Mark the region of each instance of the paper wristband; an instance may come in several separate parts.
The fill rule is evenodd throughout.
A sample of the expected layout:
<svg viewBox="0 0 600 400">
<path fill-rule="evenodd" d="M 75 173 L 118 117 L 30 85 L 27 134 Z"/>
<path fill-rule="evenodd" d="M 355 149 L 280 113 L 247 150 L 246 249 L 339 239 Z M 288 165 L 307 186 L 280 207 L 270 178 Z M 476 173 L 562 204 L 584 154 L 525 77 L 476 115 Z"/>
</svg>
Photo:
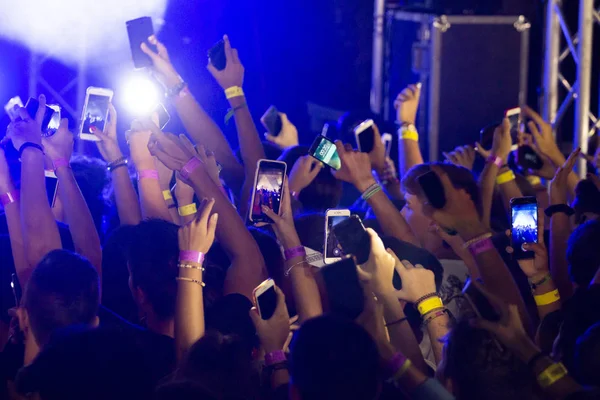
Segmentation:
<svg viewBox="0 0 600 400">
<path fill-rule="evenodd" d="M 225 89 L 225 94 L 227 99 L 231 99 L 231 98 L 244 96 L 244 93 L 242 88 L 238 86 L 232 86 L 232 87 Z"/>
<path fill-rule="evenodd" d="M 438 308 L 442 308 L 444 306 L 442 300 L 439 296 L 435 296 L 424 300 L 417 304 L 417 309 L 421 315 L 424 315 L 433 310 Z"/>
<path fill-rule="evenodd" d="M 285 354 L 282 350 L 279 350 L 265 354 L 265 364 L 266 366 L 270 366 L 276 364 L 281 363 L 287 360 Z"/>
<path fill-rule="evenodd" d="M 69 162 L 64 158 L 59 158 L 52 161 L 54 171 L 58 170 L 60 167 L 69 166 Z"/>
<path fill-rule="evenodd" d="M 192 262 L 200 264 L 202 264 L 204 260 L 204 254 L 200 252 L 196 251 L 180 251 L 179 256 L 179 261 L 182 262 Z"/>
<path fill-rule="evenodd" d="M 537 376 L 537 380 L 541 388 L 546 388 L 550 386 L 567 375 L 568 375 L 568 371 L 562 363 L 554 363 L 549 366 Z"/>
<path fill-rule="evenodd" d="M 552 291 L 544 294 L 534 296 L 534 299 L 537 306 L 543 306 L 551 304 L 556 302 L 560 300 L 560 295 L 558 289 L 556 289 Z"/>
<path fill-rule="evenodd" d="M 501 185 L 512 181 L 515 180 L 515 176 L 513 171 L 509 170 L 497 176 L 496 180 L 496 184 Z"/>
<path fill-rule="evenodd" d="M 501 168 L 504 164 L 502 158 L 492 154 L 489 154 L 491 155 L 487 158 L 486 162 L 491 163 L 495 165 L 499 168 Z"/>
<path fill-rule="evenodd" d="M 541 184 L 541 178 L 537 176 L 531 175 L 530 175 L 526 177 L 527 181 L 533 186 L 537 186 Z"/>
<path fill-rule="evenodd" d="M 192 157 L 181 169 L 179 172 L 181 177 L 186 180 L 188 180 L 190 175 L 201 165 L 201 161 L 197 158 L 196 157 Z"/>
<path fill-rule="evenodd" d="M 2 194 L 0 194 L 0 204 L 4 207 L 17 201 L 19 197 L 19 193 L 17 190 L 15 190 Z"/>
<path fill-rule="evenodd" d="M 481 254 L 481 253 L 489 251 L 495 248 L 491 239 L 487 238 L 473 243 L 469 246 L 470 253 L 474 256 Z"/>
<path fill-rule="evenodd" d="M 197 212 L 197 208 L 195 203 L 191 203 L 193 204 L 186 205 L 178 208 L 178 214 L 183 217 L 195 214 Z"/>
<path fill-rule="evenodd" d="M 138 171 L 138 180 L 145 179 L 143 178 L 152 179 L 158 180 L 159 178 L 158 171 L 156 170 L 141 170 L 143 171 Z"/>
<path fill-rule="evenodd" d="M 303 246 L 300 246 L 288 249 L 284 250 L 284 255 L 285 261 L 289 261 L 291 259 L 302 256 L 305 256 L 306 254 L 305 250 Z"/>
<path fill-rule="evenodd" d="M 164 200 L 166 201 L 168 200 L 172 200 L 173 198 L 170 190 L 163 190 L 162 192 Z"/>
<path fill-rule="evenodd" d="M 400 139 L 405 140 L 410 140 L 419 142 L 418 141 L 419 137 L 418 132 L 404 128 L 399 129 L 399 135 Z"/>
</svg>

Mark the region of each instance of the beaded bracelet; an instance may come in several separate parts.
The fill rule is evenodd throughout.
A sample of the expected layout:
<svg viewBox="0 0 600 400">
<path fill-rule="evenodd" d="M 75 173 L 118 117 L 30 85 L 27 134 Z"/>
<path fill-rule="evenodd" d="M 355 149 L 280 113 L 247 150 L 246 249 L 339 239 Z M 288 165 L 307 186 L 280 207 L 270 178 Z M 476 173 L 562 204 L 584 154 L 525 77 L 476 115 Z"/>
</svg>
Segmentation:
<svg viewBox="0 0 600 400">
<path fill-rule="evenodd" d="M 194 269 L 199 270 L 203 272 L 205 271 L 204 267 L 192 265 L 191 264 L 179 263 L 178 266 L 178 268 L 187 269 Z"/>
<path fill-rule="evenodd" d="M 478 236 L 469 240 L 463 244 L 463 249 L 467 249 L 473 244 L 479 241 L 490 238 L 492 237 L 492 233 L 488 232 Z"/>
<path fill-rule="evenodd" d="M 205 283 L 201 281 L 195 279 L 184 277 L 179 277 L 179 276 L 175 278 L 178 281 L 182 281 L 186 282 L 195 283 L 201 286 L 201 287 L 205 287 Z"/>
<path fill-rule="evenodd" d="M 447 312 L 445 308 L 441 308 L 443 309 L 433 310 L 431 311 L 424 316 L 423 322 L 423 326 L 427 326 L 431 321 L 439 317 L 447 314 Z"/>
<path fill-rule="evenodd" d="M 429 298 L 434 297 L 439 297 L 439 295 L 437 292 L 434 292 L 427 294 L 421 297 L 414 302 L 415 305 Z"/>
<path fill-rule="evenodd" d="M 534 291 L 540 286 L 552 279 L 552 277 L 550 273 L 548 272 L 543 278 L 536 282 L 529 281 L 530 287 L 532 291 Z"/>
</svg>

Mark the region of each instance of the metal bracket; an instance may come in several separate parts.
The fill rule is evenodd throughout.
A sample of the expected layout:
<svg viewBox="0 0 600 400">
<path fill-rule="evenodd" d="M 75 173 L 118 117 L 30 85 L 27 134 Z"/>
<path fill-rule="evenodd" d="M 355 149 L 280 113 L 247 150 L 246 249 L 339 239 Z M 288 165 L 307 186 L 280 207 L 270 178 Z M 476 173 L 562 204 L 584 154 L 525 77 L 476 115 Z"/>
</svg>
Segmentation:
<svg viewBox="0 0 600 400">
<path fill-rule="evenodd" d="M 447 16 L 443 15 L 439 17 L 434 19 L 432 24 L 434 28 L 438 29 L 440 32 L 444 33 L 449 29 L 450 29 L 451 25 L 447 18 Z"/>
<path fill-rule="evenodd" d="M 524 16 L 520 15 L 517 20 L 513 25 L 515 29 L 519 32 L 523 32 L 530 29 L 532 25 L 528 22 Z"/>
</svg>

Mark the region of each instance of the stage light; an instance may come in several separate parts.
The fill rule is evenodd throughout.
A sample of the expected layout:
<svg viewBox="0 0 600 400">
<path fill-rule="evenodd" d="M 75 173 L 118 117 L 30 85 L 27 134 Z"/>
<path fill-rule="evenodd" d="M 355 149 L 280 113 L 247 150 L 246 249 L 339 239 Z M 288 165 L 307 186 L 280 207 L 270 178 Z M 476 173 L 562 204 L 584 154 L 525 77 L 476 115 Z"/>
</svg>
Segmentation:
<svg viewBox="0 0 600 400">
<path fill-rule="evenodd" d="M 119 96 L 121 98 L 123 106 L 134 116 L 142 116 L 149 115 L 160 101 L 161 92 L 157 83 L 146 77 L 140 75 L 136 75 L 127 79 Z"/>
<path fill-rule="evenodd" d="M 100 65 L 117 60 L 124 60 L 129 53 L 128 38 L 124 22 L 143 16 L 151 16 L 155 24 L 155 29 L 162 25 L 162 20 L 168 0 L 21 0 L 10 4 L 4 4 L 0 13 L 0 36 L 19 42 L 34 51 L 48 54 L 64 62 L 72 64 L 84 59 L 90 64 Z"/>
</svg>

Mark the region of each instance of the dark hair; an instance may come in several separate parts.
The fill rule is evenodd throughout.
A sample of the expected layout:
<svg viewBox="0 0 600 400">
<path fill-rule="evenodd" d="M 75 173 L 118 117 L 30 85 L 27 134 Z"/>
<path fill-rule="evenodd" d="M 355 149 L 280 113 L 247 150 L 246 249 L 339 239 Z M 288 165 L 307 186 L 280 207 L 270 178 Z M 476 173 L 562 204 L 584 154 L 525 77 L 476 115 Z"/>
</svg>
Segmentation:
<svg viewBox="0 0 600 400">
<path fill-rule="evenodd" d="M 321 253 L 324 253 L 325 221 L 325 215 L 320 213 L 308 213 L 295 217 L 294 221 L 297 232 L 302 245 L 310 248 Z"/>
<path fill-rule="evenodd" d="M 577 340 L 575 350 L 574 364 L 575 368 L 575 375 L 579 383 L 586 385 L 596 385 L 600 380 L 600 321 L 593 325 L 581 336 Z"/>
<path fill-rule="evenodd" d="M 132 285 L 141 289 L 148 299 L 157 317 L 165 320 L 173 317 L 175 313 L 177 264 L 179 250 L 178 243 L 178 226 L 170 222 L 158 219 L 152 219 L 141 222 L 133 231 L 129 248 L 128 261 L 131 277 Z"/>
<path fill-rule="evenodd" d="M 302 207 L 304 211 L 315 212 L 323 212 L 330 208 L 334 208 L 338 206 L 342 196 L 342 182 L 336 179 L 331 173 L 328 167 L 324 167 L 310 184 L 300 192 L 298 200 L 302 203 Z M 304 146 L 298 146 L 288 149 L 280 156 L 280 160 L 286 162 L 288 169 L 288 175 L 291 171 L 293 166 L 298 159 L 308 153 L 308 147 Z"/>
<path fill-rule="evenodd" d="M 302 398 L 308 400 L 335 399 L 354 400 L 375 399 L 380 389 L 381 378 L 378 349 L 367 332 L 361 327 L 349 320 L 342 319 L 332 316 L 321 316 L 307 321 L 302 325 L 292 341 L 289 368 L 291 380 L 298 390 Z"/>
<path fill-rule="evenodd" d="M 243 340 L 235 335 L 224 335 L 214 330 L 210 330 L 192 346 L 177 373 L 176 379 L 192 381 L 198 384 L 209 394 L 214 397 L 232 400 L 253 399 L 259 396 L 259 376 L 258 371 L 253 365 L 251 353 Z"/>
<path fill-rule="evenodd" d="M 402 189 L 406 192 L 413 195 L 421 195 L 421 188 L 418 182 L 417 178 L 431 170 L 430 166 L 433 165 L 440 167 L 448 176 L 453 185 L 457 189 L 464 189 L 470 196 L 476 208 L 479 215 L 482 215 L 482 208 L 480 191 L 472 172 L 465 168 L 450 164 L 437 162 L 433 163 L 426 163 L 417 165 L 413 167 L 406 173 L 402 179 Z"/>
<path fill-rule="evenodd" d="M 55 330 L 71 325 L 80 324 L 91 324 L 96 317 L 99 305 L 99 286 L 97 270 L 87 260 L 79 255 L 66 250 L 53 250 L 42 259 L 33 271 L 25 289 L 22 303 L 27 312 L 33 334 L 39 346 L 43 347 L 49 340 Z"/>
<path fill-rule="evenodd" d="M 600 242 L 600 221 L 596 220 L 590 220 L 580 225 L 573 231 L 568 240 L 568 245 L 566 255 L 567 260 L 569 264 L 569 272 L 571 280 L 579 286 L 588 286 L 600 266 L 600 252 L 597 247 Z"/>
<path fill-rule="evenodd" d="M 594 183 L 588 179 L 579 181 L 575 189 L 575 199 L 573 203 L 573 207 L 576 213 L 576 221 L 581 222 L 581 218 L 582 214 L 588 212 L 598 214 L 600 214 L 600 192 Z"/>
<path fill-rule="evenodd" d="M 460 320 L 447 336 L 443 363 L 444 365 L 443 372 L 444 378 L 451 379 L 456 397 L 460 399 L 473 399 L 504 400 L 508 399 L 515 400 L 527 400 L 535 398 L 534 393 L 534 377 L 525 363 L 520 360 L 511 352 L 501 347 L 491 334 L 485 331 L 473 328 L 466 320 Z"/>
</svg>

